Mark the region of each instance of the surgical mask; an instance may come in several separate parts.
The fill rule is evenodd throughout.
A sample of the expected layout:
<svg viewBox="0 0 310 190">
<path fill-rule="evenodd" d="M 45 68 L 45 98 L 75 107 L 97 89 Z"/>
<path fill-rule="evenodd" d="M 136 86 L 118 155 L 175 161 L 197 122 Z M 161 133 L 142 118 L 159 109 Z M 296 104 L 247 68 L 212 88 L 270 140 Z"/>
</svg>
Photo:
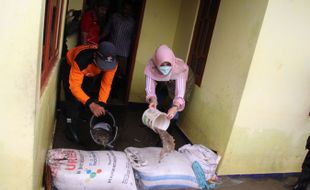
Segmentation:
<svg viewBox="0 0 310 190">
<path fill-rule="evenodd" d="M 172 68 L 172 66 L 161 66 L 160 65 L 159 70 L 163 75 L 168 75 L 170 72 Z"/>
</svg>

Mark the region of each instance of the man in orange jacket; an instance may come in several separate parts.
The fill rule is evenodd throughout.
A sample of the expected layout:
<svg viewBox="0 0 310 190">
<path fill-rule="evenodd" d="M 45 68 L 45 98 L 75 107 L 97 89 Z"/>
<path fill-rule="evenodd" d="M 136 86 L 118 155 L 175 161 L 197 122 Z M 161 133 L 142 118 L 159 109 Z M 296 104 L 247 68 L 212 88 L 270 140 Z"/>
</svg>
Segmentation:
<svg viewBox="0 0 310 190">
<path fill-rule="evenodd" d="M 67 116 L 69 117 L 71 125 L 69 130 L 74 141 L 78 141 L 78 136 L 76 130 L 78 117 L 80 116 L 80 110 L 87 108 L 97 117 L 105 114 L 105 108 L 110 92 L 114 76 L 117 69 L 116 52 L 115 46 L 109 42 L 103 42 L 98 45 L 83 45 L 70 49 L 67 53 L 67 62 L 70 67 L 70 72 L 67 81 L 64 81 L 64 86 L 66 93 L 66 97 L 73 105 L 69 111 L 67 111 Z M 96 79 L 101 79 L 97 86 L 96 85 Z"/>
</svg>

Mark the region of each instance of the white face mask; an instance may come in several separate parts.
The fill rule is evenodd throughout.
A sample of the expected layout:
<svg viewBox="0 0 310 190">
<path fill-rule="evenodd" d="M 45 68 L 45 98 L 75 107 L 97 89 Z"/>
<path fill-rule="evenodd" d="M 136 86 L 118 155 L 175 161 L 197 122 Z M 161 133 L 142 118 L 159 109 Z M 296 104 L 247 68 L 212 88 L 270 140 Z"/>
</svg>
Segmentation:
<svg viewBox="0 0 310 190">
<path fill-rule="evenodd" d="M 159 70 L 163 75 L 168 75 L 170 72 L 172 68 L 172 66 L 161 66 L 160 65 Z"/>
</svg>

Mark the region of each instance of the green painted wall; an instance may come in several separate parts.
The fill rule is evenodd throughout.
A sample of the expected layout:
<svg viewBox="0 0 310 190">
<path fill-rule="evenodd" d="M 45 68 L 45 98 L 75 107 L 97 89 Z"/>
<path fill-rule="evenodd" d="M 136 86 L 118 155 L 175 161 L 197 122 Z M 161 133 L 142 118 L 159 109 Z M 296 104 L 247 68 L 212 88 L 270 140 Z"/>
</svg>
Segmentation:
<svg viewBox="0 0 310 190">
<path fill-rule="evenodd" d="M 76 10 L 82 10 L 83 8 L 83 0 L 72 0 L 68 1 L 68 11 L 73 9 Z M 67 43 L 68 49 L 70 49 L 76 46 L 77 46 L 79 34 L 78 33 L 74 33 L 67 37 Z M 68 20 L 69 22 L 69 19 Z"/>
<path fill-rule="evenodd" d="M 33 189 L 33 168 L 35 164 L 34 159 L 34 133 L 36 114 L 36 107 L 39 96 L 39 81 L 37 80 L 40 71 L 38 65 L 41 59 L 42 29 L 43 23 L 44 1 L 25 1 L 11 0 L 3 2 L 0 11 L 0 37 L 1 41 L 0 48 L 0 57 L 2 69 L 0 77 L 0 84 L 1 88 L 0 95 L 0 125 L 1 129 L 0 138 L 0 177 L 1 181 L 0 185 L 0 189 L 7 190 L 28 190 Z"/>
<path fill-rule="evenodd" d="M 234 122 L 238 109 L 248 72 L 256 45 L 257 40 L 268 1 L 266 0 L 255 0 L 251 1 L 245 0 L 222 0 L 220 6 L 217 19 L 215 26 L 208 57 L 201 86 L 194 89 L 191 99 L 182 115 L 180 123 L 181 128 L 192 141 L 194 143 L 202 144 L 216 151 L 223 156 L 230 137 Z"/>
<path fill-rule="evenodd" d="M 47 85 L 43 93 L 40 98 L 39 104 L 37 110 L 38 113 L 37 118 L 37 124 L 35 128 L 34 145 L 34 163 L 35 161 L 34 170 L 34 189 L 40 189 L 42 182 L 43 173 L 46 154 L 47 150 L 52 147 L 50 147 L 53 140 L 53 134 L 55 126 L 55 114 L 57 83 L 57 79 L 58 67 L 56 66 L 51 74 Z"/>
<path fill-rule="evenodd" d="M 43 177 L 43 173 L 46 155 L 48 149 L 51 148 L 54 132 L 56 121 L 55 114 L 56 110 L 57 86 L 59 67 L 59 58 L 58 58 L 55 65 L 52 69 L 48 79 L 47 84 L 43 89 L 43 94 L 42 92 L 40 98 L 37 103 L 37 107 L 36 111 L 37 113 L 35 129 L 34 142 L 34 162 L 35 164 L 33 170 L 33 174 L 34 178 L 33 183 L 33 189 L 37 190 L 41 189 Z M 63 36 L 63 30 L 65 19 L 65 8 L 63 11 L 63 17 L 60 36 L 60 42 L 62 42 Z M 66 7 L 67 1 L 64 2 L 64 7 Z M 62 45 L 60 45 L 60 53 L 62 50 Z M 40 81 L 41 76 L 39 76 L 37 80 Z M 39 61 L 38 66 L 40 67 L 41 63 Z M 42 30 L 43 32 L 43 25 Z M 39 54 L 41 56 L 43 55 Z"/>
<path fill-rule="evenodd" d="M 134 102 L 145 102 L 145 85 L 144 68 L 148 60 L 152 57 L 155 50 L 160 44 L 166 44 L 171 47 L 173 46 L 178 22 L 179 15 L 179 11 L 181 6 L 181 0 L 147 0 L 146 3 L 144 15 L 137 54 L 135 62 L 135 65 L 131 87 L 130 96 L 129 101 Z"/>
<path fill-rule="evenodd" d="M 186 62 L 188 54 L 189 54 L 191 39 L 192 41 L 192 36 L 194 31 L 194 27 L 196 19 L 198 12 L 199 4 L 199 0 L 192 0 L 190 1 L 186 0 L 182 0 L 181 7 L 179 13 L 179 15 L 178 22 L 175 34 L 173 46 L 172 48 L 176 56 L 182 59 Z"/>
<path fill-rule="evenodd" d="M 310 117 L 308 116 L 310 105 L 310 90 L 309 86 L 310 76 L 310 47 L 309 43 L 310 39 L 310 14 L 309 9 L 310 5 L 310 1 L 304 0 L 295 1 L 287 0 L 270 0 L 268 6 L 247 80 L 237 116 L 228 146 L 219 172 L 227 174 L 244 173 L 270 173 L 297 172 L 301 170 L 301 164 L 306 152 L 304 148 L 306 140 L 309 135 Z"/>
</svg>

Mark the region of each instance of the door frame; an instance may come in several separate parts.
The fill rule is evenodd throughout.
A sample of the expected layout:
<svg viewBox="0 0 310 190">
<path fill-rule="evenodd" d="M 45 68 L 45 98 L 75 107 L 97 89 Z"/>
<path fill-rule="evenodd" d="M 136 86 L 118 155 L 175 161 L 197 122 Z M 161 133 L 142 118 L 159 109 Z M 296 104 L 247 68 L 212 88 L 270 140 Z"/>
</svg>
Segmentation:
<svg viewBox="0 0 310 190">
<path fill-rule="evenodd" d="M 211 44 L 214 29 L 217 18 L 218 13 L 221 2 L 221 0 L 200 0 L 199 4 L 199 8 L 195 23 L 193 36 L 192 39 L 190 46 L 190 51 L 189 55 L 187 59 L 187 63 L 191 66 L 193 58 L 197 52 L 195 50 L 196 46 L 201 42 L 201 38 L 202 36 L 205 40 L 205 50 L 203 53 L 202 61 L 202 65 L 198 65 L 201 67 L 198 70 L 202 72 L 199 76 L 194 68 L 193 70 L 195 75 L 195 84 L 199 86 L 200 88 L 202 81 L 204 72 Z M 203 24 L 207 24 L 204 26 L 208 26 L 207 30 L 206 31 L 202 30 L 205 29 Z M 205 11 L 204 6 L 205 5 L 209 6 L 208 7 Z M 201 19 L 207 23 L 202 23 Z"/>
<path fill-rule="evenodd" d="M 132 47 L 133 47 L 132 51 L 131 52 L 131 56 L 129 64 L 130 66 L 128 70 L 128 73 L 126 93 L 124 103 L 127 104 L 128 104 L 130 92 L 133 75 L 134 67 L 135 67 L 135 63 L 139 42 L 141 31 L 144 14 L 146 2 L 146 0 L 142 0 L 141 4 L 140 13 L 139 19 L 137 27 L 135 39 Z"/>
</svg>

